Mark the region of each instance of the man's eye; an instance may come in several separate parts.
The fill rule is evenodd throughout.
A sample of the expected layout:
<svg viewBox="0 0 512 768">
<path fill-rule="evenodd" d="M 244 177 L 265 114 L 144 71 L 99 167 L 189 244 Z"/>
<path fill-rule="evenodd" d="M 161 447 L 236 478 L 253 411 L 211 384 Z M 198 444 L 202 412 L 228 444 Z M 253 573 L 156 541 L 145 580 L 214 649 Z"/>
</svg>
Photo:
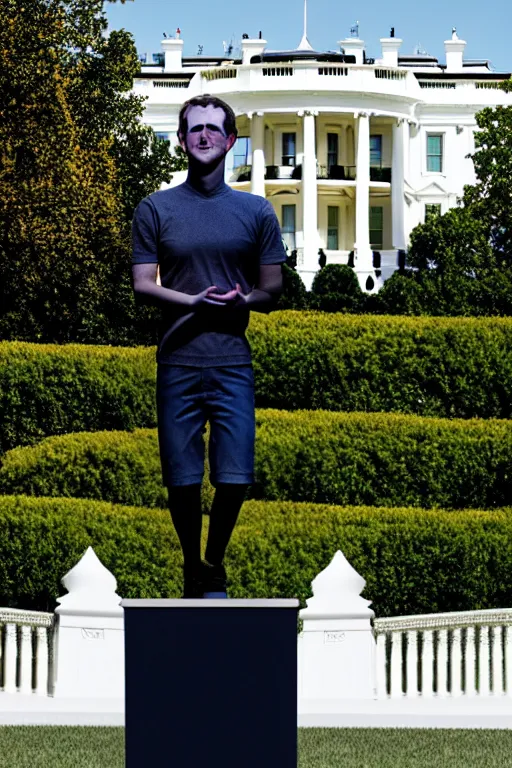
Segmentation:
<svg viewBox="0 0 512 768">
<path fill-rule="evenodd" d="M 206 125 L 208 126 L 206 126 L 209 131 L 213 131 L 218 132 L 221 130 L 217 126 L 209 124 Z"/>
<path fill-rule="evenodd" d="M 203 127 L 202 125 L 197 125 L 199 126 L 195 126 L 189 130 L 191 131 L 189 132 L 198 132 L 202 131 Z"/>
</svg>

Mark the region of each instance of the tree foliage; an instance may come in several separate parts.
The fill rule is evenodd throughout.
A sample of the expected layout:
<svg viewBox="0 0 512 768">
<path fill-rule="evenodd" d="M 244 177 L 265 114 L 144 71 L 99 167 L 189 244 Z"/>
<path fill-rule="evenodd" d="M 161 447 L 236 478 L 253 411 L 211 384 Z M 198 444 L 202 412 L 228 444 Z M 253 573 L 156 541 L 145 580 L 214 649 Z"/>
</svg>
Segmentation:
<svg viewBox="0 0 512 768">
<path fill-rule="evenodd" d="M 420 287 L 418 312 L 440 315 L 512 315 L 512 106 L 498 106 L 494 108 L 486 108 L 476 114 L 475 152 L 472 156 L 477 184 L 466 186 L 459 206 L 450 210 L 442 216 L 429 217 L 426 222 L 412 230 L 408 262 L 416 271 L 414 278 Z M 507 91 L 512 91 L 512 81 L 507 81 L 502 88 Z"/>
<path fill-rule="evenodd" d="M 0 0 L 0 305 L 0 337 L 40 341 L 89 341 L 121 343 L 148 338 L 149 327 L 136 322 L 152 313 L 136 314 L 131 290 L 129 222 L 136 203 L 169 179 L 175 160 L 169 154 L 166 143 L 156 138 L 151 128 L 142 125 L 143 99 L 129 93 L 138 64 L 133 39 L 124 30 L 105 36 L 107 24 L 101 0 Z"/>
</svg>

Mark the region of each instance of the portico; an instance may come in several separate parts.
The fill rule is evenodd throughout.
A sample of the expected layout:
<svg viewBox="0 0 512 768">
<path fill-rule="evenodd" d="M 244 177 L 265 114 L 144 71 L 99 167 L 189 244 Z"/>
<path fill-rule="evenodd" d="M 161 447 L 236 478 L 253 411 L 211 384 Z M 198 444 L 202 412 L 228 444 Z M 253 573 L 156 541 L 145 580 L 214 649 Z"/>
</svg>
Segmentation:
<svg viewBox="0 0 512 768">
<path fill-rule="evenodd" d="M 236 188 L 266 197 L 272 202 L 283 229 L 283 235 L 290 249 L 296 248 L 302 278 L 309 288 L 318 269 L 318 249 L 327 250 L 329 261 L 346 263 L 350 252 L 354 251 L 354 265 L 362 287 L 368 291 L 368 277 L 372 278 L 374 291 L 381 287 L 374 271 L 373 251 L 394 251 L 405 248 L 404 199 L 405 147 L 404 137 L 408 128 L 408 121 L 380 112 L 301 109 L 294 111 L 257 110 L 238 117 L 239 136 L 250 141 L 246 163 L 232 169 L 228 181 Z"/>
</svg>

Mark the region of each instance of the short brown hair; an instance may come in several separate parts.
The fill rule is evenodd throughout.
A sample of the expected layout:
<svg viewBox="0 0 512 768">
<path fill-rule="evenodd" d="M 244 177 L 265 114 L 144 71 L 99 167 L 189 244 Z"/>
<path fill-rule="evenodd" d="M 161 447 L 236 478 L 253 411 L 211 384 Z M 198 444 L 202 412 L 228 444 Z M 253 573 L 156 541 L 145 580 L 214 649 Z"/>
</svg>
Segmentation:
<svg viewBox="0 0 512 768">
<path fill-rule="evenodd" d="M 210 105 L 216 108 L 220 108 L 225 112 L 224 129 L 227 136 L 232 135 L 237 136 L 236 118 L 233 109 L 227 103 L 220 99 L 209 94 L 195 97 L 185 102 L 180 111 L 179 118 L 178 137 L 184 137 L 187 131 L 187 125 L 186 112 L 189 107 L 193 106 L 206 107 Z"/>
</svg>

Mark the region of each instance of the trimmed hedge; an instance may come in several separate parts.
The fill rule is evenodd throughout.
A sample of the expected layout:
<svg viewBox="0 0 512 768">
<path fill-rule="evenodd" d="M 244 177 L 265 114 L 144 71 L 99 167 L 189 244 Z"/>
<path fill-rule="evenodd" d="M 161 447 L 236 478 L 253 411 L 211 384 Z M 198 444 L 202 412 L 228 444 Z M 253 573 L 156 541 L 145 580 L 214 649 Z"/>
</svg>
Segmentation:
<svg viewBox="0 0 512 768">
<path fill-rule="evenodd" d="M 363 595 L 371 601 L 377 616 L 491 608 L 511 605 L 512 595 L 512 510 L 451 512 L 408 509 L 345 508 L 320 505 L 249 501 L 244 504 L 225 557 L 232 597 L 253 598 L 299 597 L 302 608 L 311 594 L 311 581 L 328 565 L 339 548 L 367 582 Z M 53 611 L 57 597 L 65 592 L 59 581 L 90 545 L 118 582 L 117 593 L 124 598 L 178 597 L 182 589 L 182 555 L 169 515 L 163 511 L 120 506 L 83 500 L 0 496 L 0 605 Z M 207 535 L 203 526 L 203 548 Z"/>
<path fill-rule="evenodd" d="M 258 410 L 256 438 L 256 482 L 249 490 L 248 496 L 269 500 L 287 500 L 334 504 L 463 508 L 494 508 L 509 503 L 512 498 L 512 422 L 507 420 L 442 420 L 396 414 L 375 414 Z M 23 493 L 40 496 L 63 496 L 91 498 L 125 504 L 166 508 L 167 493 L 162 485 L 156 430 L 137 430 L 132 433 L 115 432 L 85 433 L 48 438 L 36 446 L 14 449 L 5 455 L 0 470 L 0 491 L 4 493 Z M 213 493 L 206 468 L 203 495 L 204 511 L 209 510 Z"/>
<path fill-rule="evenodd" d="M 120 429 L 124 430 L 147 426 L 156 427 L 155 394 L 155 349 L 76 345 L 42 345 L 20 342 L 0 342 L 0 454 L 17 445 L 30 445 L 47 436 L 73 432 Z"/>
<path fill-rule="evenodd" d="M 253 350 L 257 406 L 291 410 L 303 408 L 339 411 L 396 412 L 452 418 L 512 418 L 512 318 L 456 318 L 361 316 L 288 310 L 267 315 L 253 312 L 248 335 Z M 154 349 L 42 345 L 3 341 L 0 345 L 0 453 L 18 445 L 30 445 L 45 436 L 72 432 L 156 426 Z"/>
</svg>

